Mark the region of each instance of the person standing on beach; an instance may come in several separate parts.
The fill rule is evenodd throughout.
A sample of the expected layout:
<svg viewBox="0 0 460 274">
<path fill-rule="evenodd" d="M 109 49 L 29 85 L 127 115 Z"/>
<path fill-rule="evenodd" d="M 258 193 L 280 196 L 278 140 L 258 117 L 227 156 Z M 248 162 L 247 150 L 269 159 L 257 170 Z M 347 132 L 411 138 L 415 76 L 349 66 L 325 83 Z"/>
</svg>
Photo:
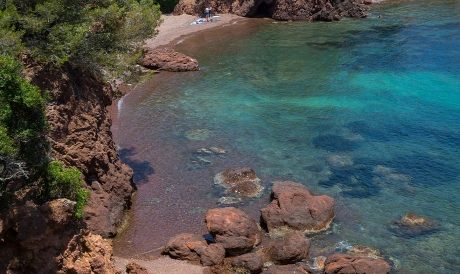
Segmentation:
<svg viewBox="0 0 460 274">
<path fill-rule="evenodd" d="M 210 17 L 210 13 L 209 8 L 206 8 L 205 11 L 206 18 L 206 22 L 209 22 Z"/>
</svg>

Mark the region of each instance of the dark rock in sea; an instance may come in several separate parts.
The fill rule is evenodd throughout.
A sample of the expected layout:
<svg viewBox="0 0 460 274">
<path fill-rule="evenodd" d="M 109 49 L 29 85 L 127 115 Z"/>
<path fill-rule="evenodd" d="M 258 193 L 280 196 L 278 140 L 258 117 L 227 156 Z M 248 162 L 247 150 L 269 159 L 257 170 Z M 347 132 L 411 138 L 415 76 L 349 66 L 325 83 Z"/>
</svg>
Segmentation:
<svg viewBox="0 0 460 274">
<path fill-rule="evenodd" d="M 304 264 L 298 264 L 294 265 L 271 265 L 271 266 L 266 269 L 268 270 L 263 271 L 263 274 L 285 274 L 314 273 L 314 272 L 308 265 Z"/>
<path fill-rule="evenodd" d="M 258 273 L 262 272 L 263 266 L 264 266 L 262 258 L 258 255 L 254 253 L 248 253 L 235 257 L 232 261 L 232 267 L 239 269 L 243 269 L 247 271 L 249 271 L 249 273 Z"/>
<path fill-rule="evenodd" d="M 139 61 L 142 66 L 149 69 L 169 71 L 175 72 L 192 71 L 199 70 L 199 65 L 197 60 L 183 54 L 175 51 L 171 49 L 146 49 L 147 51 L 144 55 Z"/>
<path fill-rule="evenodd" d="M 200 236 L 198 235 L 187 233 L 182 233 L 170 239 L 163 251 L 163 254 L 169 255 L 171 258 L 183 260 L 196 261 L 200 261 L 200 257 L 202 253 L 208 246 L 207 242 Z"/>
<path fill-rule="evenodd" d="M 426 234 L 434 232 L 440 228 L 440 224 L 427 218 L 421 217 L 413 213 L 409 213 L 395 221 L 390 225 L 390 229 L 397 235 L 409 237 Z"/>
<path fill-rule="evenodd" d="M 310 240 L 305 237 L 301 232 L 296 231 L 289 234 L 282 239 L 277 241 L 273 244 L 264 250 L 268 260 L 269 261 L 275 264 L 293 264 L 300 261 L 305 259 L 309 252 L 310 244 Z"/>
<path fill-rule="evenodd" d="M 239 167 L 230 168 L 216 175 L 214 179 L 214 183 L 218 185 L 222 186 L 227 189 L 228 192 L 237 194 L 241 196 L 248 197 L 257 197 L 261 195 L 263 188 L 260 184 L 260 180 L 255 173 L 251 168 Z"/>
<path fill-rule="evenodd" d="M 256 222 L 245 213 L 233 207 L 227 207 L 225 208 L 221 208 L 211 209 L 206 213 L 205 220 L 208 231 L 212 235 L 216 242 L 222 245 L 225 249 L 228 255 L 239 255 L 250 251 L 261 242 L 262 236 L 262 232 Z"/>
<path fill-rule="evenodd" d="M 211 244 L 201 252 L 201 264 L 204 266 L 208 266 L 219 265 L 223 263 L 225 256 L 225 252 L 226 254 L 224 247 L 220 244 Z"/>
<path fill-rule="evenodd" d="M 131 262 L 126 265 L 126 274 L 150 274 L 152 273 L 148 272 L 146 268 L 134 262 Z"/>
<path fill-rule="evenodd" d="M 387 262 L 382 259 L 375 259 L 367 257 L 363 257 L 355 256 L 344 254 L 335 254 L 328 256 L 328 257 L 325 263 L 325 274 L 353 274 L 364 273 L 383 274 L 387 274 L 390 270 L 390 266 Z"/>
<path fill-rule="evenodd" d="M 334 199 L 328 196 L 315 196 L 308 188 L 301 184 L 288 181 L 286 182 L 276 182 L 272 188 L 272 200 L 270 204 L 261 210 L 262 218 L 267 225 L 270 237 L 275 238 L 281 237 L 293 231 L 297 230 L 305 234 L 309 234 L 319 232 L 327 229 L 334 218 Z"/>
<path fill-rule="evenodd" d="M 339 20 L 344 17 L 348 17 L 361 18 L 366 17 L 366 7 L 362 4 L 370 0 L 345 0 L 339 1 L 317 0 L 300 0 L 295 2 L 291 2 L 287 0 L 271 0 L 265 1 L 261 0 L 245 1 L 226 0 L 226 1 L 213 0 L 206 2 L 195 0 L 180 0 L 174 9 L 174 14 L 179 15 L 183 13 L 200 16 L 204 16 L 205 8 L 212 7 L 213 13 L 233 13 L 240 16 L 249 17 L 268 17 L 279 20 L 306 20 L 311 21 L 315 20 L 324 21 L 334 21 Z"/>
</svg>

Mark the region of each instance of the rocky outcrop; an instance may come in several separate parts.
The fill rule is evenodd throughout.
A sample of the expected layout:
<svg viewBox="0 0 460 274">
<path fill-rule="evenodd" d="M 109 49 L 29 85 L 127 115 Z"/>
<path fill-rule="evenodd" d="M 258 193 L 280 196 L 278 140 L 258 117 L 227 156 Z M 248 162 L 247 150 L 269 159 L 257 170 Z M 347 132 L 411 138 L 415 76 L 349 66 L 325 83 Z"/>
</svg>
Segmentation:
<svg viewBox="0 0 460 274">
<path fill-rule="evenodd" d="M 297 265 L 272 265 L 266 269 L 263 273 L 266 274 L 303 274 L 314 273 L 310 267 L 308 265 L 304 264 L 301 264 Z"/>
<path fill-rule="evenodd" d="M 390 265 L 385 261 L 381 259 L 375 259 L 367 257 L 362 257 L 343 254 L 333 254 L 326 259 L 325 266 L 325 274 L 351 274 L 366 273 L 381 274 L 385 274 L 389 273 L 390 269 Z"/>
<path fill-rule="evenodd" d="M 204 249 L 208 247 L 206 240 L 202 237 L 198 235 L 188 233 L 184 233 L 176 236 L 169 240 L 169 241 L 165 247 L 163 253 L 166 254 L 175 259 L 194 261 L 200 261 L 200 257 Z"/>
<path fill-rule="evenodd" d="M 256 222 L 245 213 L 233 207 L 229 207 L 223 208 L 210 209 L 206 214 L 205 219 L 207 228 L 209 232 L 214 238 L 216 243 L 220 243 L 225 248 L 227 255 L 239 255 L 248 252 L 260 243 L 262 236 L 262 232 Z"/>
<path fill-rule="evenodd" d="M 217 174 L 214 179 L 214 183 L 223 187 L 226 189 L 226 192 L 236 194 L 240 196 L 247 197 L 259 197 L 264 189 L 260 184 L 260 180 L 257 176 L 253 169 L 245 167 L 233 167 L 225 170 Z"/>
<path fill-rule="evenodd" d="M 112 89 L 108 83 L 103 83 L 87 72 L 74 69 L 66 64 L 58 69 L 51 69 L 26 61 L 25 76 L 42 90 L 49 90 L 52 98 L 47 107 L 47 116 L 49 120 L 50 128 L 49 137 L 52 143 L 52 156 L 60 160 L 67 166 L 75 166 L 84 174 L 87 187 L 91 193 L 83 218 L 90 232 L 107 237 L 115 236 L 117 225 L 121 223 L 123 216 L 123 211 L 129 206 L 131 197 L 134 190 L 133 173 L 130 167 L 122 163 L 119 157 L 110 131 L 111 121 L 106 107 L 112 103 Z"/>
<path fill-rule="evenodd" d="M 433 232 L 440 228 L 440 224 L 434 221 L 427 218 L 421 217 L 413 213 L 408 213 L 399 219 L 393 222 L 391 226 L 392 231 L 399 235 L 404 236 L 413 236 L 425 234 Z"/>
<path fill-rule="evenodd" d="M 266 224 L 271 238 L 281 237 L 293 231 L 297 230 L 307 234 L 315 233 L 327 229 L 335 216 L 334 211 L 334 199 L 328 196 L 316 196 L 307 188 L 301 184 L 293 182 L 288 181 L 284 182 L 276 182 L 272 188 L 272 200 L 270 204 L 261 210 L 262 218 Z"/>
<path fill-rule="evenodd" d="M 126 274 L 150 274 L 152 273 L 148 272 L 146 268 L 134 262 L 131 262 L 126 265 Z"/>
<path fill-rule="evenodd" d="M 100 235 L 94 235 L 87 231 L 79 235 L 75 235 L 69 243 L 67 248 L 58 258 L 59 269 L 58 274 L 75 273 L 100 273 L 121 274 L 121 272 L 115 268 L 112 259 L 112 250 L 110 244 L 104 241 Z"/>
<path fill-rule="evenodd" d="M 339 20 L 344 17 L 348 17 L 361 18 L 366 17 L 366 8 L 363 4 L 368 4 L 370 0 L 342 0 L 338 1 L 324 0 L 298 0 L 294 1 L 286 0 L 250 0 L 246 1 L 234 0 L 209 0 L 205 1 L 193 0 L 180 0 L 174 9 L 174 14 L 179 15 L 184 13 L 193 15 L 204 16 L 205 8 L 212 7 L 213 13 L 233 13 L 240 16 L 249 17 L 256 17 L 261 16 L 268 17 L 279 20 L 285 20 L 332 21 Z"/>
<path fill-rule="evenodd" d="M 279 264 L 283 265 L 288 264 L 293 264 L 302 260 L 306 259 L 309 252 L 310 244 L 310 240 L 306 238 L 303 234 L 297 231 L 291 233 L 282 239 L 278 241 L 269 247 L 265 251 L 269 261 L 275 264 Z"/>
<path fill-rule="evenodd" d="M 190 71 L 195 71 L 199 70 L 199 65 L 197 60 L 190 57 L 184 54 L 175 51 L 171 49 L 147 49 L 147 51 L 144 55 L 139 61 L 142 66 L 149 69 L 158 70 L 177 72 Z"/>
<path fill-rule="evenodd" d="M 262 258 L 258 255 L 254 253 L 248 253 L 236 257 L 233 259 L 231 264 L 233 268 L 240 269 L 244 270 L 240 272 L 244 272 L 245 271 L 251 273 L 258 273 L 262 272 L 263 266 L 264 266 Z"/>
<path fill-rule="evenodd" d="M 24 77 L 43 91 L 50 91 L 51 99 L 47 105 L 47 115 L 50 127 L 49 138 L 51 145 L 51 157 L 59 159 L 67 166 L 75 166 L 84 174 L 85 186 L 90 192 L 88 204 L 84 209 L 85 213 L 82 219 L 75 219 L 74 214 L 74 202 L 66 199 L 60 199 L 41 204 L 34 203 L 34 186 L 17 189 L 15 199 L 16 205 L 0 215 L 0 273 L 117 273 L 111 260 L 111 247 L 100 237 L 110 237 L 116 234 L 117 225 L 121 223 L 124 210 L 129 207 L 131 196 L 134 190 L 132 169 L 120 161 L 110 131 L 111 121 L 106 107 L 112 103 L 112 90 L 109 84 L 103 83 L 88 72 L 73 68 L 66 64 L 57 69 L 53 69 L 34 62 L 24 55 L 23 60 L 25 66 Z"/>
</svg>

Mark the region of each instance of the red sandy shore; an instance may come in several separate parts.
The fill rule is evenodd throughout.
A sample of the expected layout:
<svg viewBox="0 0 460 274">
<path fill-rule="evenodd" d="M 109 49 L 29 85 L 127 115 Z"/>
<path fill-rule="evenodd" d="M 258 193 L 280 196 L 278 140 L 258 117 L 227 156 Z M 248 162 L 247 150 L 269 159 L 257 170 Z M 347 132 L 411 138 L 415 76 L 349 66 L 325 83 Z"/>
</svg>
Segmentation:
<svg viewBox="0 0 460 274">
<path fill-rule="evenodd" d="M 195 24 L 191 25 L 191 23 L 197 21 L 198 17 L 184 14 L 179 16 L 167 15 L 162 15 L 163 22 L 158 29 L 158 34 L 146 41 L 146 46 L 150 48 L 165 47 L 173 46 L 180 41 L 198 32 L 208 29 L 227 26 L 237 21 L 248 20 L 246 18 L 231 14 L 223 14 L 211 22 L 206 22 L 199 24 Z M 116 267 L 124 272 L 126 266 L 131 260 L 143 266 L 152 273 L 159 274 L 199 274 L 203 273 L 204 267 L 183 261 L 173 260 L 166 256 L 151 260 L 140 260 L 132 258 L 123 258 L 114 256 Z M 117 117 L 117 108 L 118 100 L 114 100 L 112 106 L 109 110 L 113 119 Z M 123 93 L 127 93 L 133 90 L 134 86 L 122 86 L 120 87 Z"/>
</svg>

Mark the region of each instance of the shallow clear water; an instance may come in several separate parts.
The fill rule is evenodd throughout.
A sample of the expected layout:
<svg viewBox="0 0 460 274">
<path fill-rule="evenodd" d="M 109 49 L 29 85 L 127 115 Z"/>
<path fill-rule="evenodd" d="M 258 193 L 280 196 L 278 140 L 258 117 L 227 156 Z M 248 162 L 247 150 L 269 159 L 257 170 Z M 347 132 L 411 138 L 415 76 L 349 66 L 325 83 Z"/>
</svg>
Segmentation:
<svg viewBox="0 0 460 274">
<path fill-rule="evenodd" d="M 258 219 L 259 208 L 267 206 L 270 186 L 277 180 L 292 180 L 306 185 L 316 193 L 330 195 L 336 200 L 337 217 L 329 233 L 315 236 L 313 254 L 332 249 L 339 243 L 366 245 L 379 249 L 399 273 L 456 273 L 460 267 L 460 201 L 457 197 L 460 192 L 460 32 L 460 1 L 420 1 L 373 5 L 368 18 L 359 20 L 346 19 L 335 23 L 277 22 L 262 19 L 240 22 L 233 26 L 198 35 L 177 45 L 176 49 L 200 60 L 201 71 L 176 74 L 160 73 L 150 82 L 123 98 L 114 127 L 114 135 L 123 159 L 133 167 L 139 191 L 133 202 L 129 226 L 115 241 L 115 253 L 124 256 L 154 253 L 172 236 L 180 232 L 205 233 L 203 220 L 206 210 L 217 206 L 217 199 L 225 194 L 212 184 L 214 175 L 232 166 L 248 166 L 254 169 L 267 189 L 262 198 L 245 200 L 239 207 Z M 404 238 L 388 228 L 392 222 L 409 211 L 441 223 L 441 229 L 431 234 Z M 196 164 L 195 150 L 214 146 L 229 150 L 225 156 L 203 156 L 209 163 Z M 333 159 L 345 159 L 351 164 L 340 168 Z"/>
</svg>

